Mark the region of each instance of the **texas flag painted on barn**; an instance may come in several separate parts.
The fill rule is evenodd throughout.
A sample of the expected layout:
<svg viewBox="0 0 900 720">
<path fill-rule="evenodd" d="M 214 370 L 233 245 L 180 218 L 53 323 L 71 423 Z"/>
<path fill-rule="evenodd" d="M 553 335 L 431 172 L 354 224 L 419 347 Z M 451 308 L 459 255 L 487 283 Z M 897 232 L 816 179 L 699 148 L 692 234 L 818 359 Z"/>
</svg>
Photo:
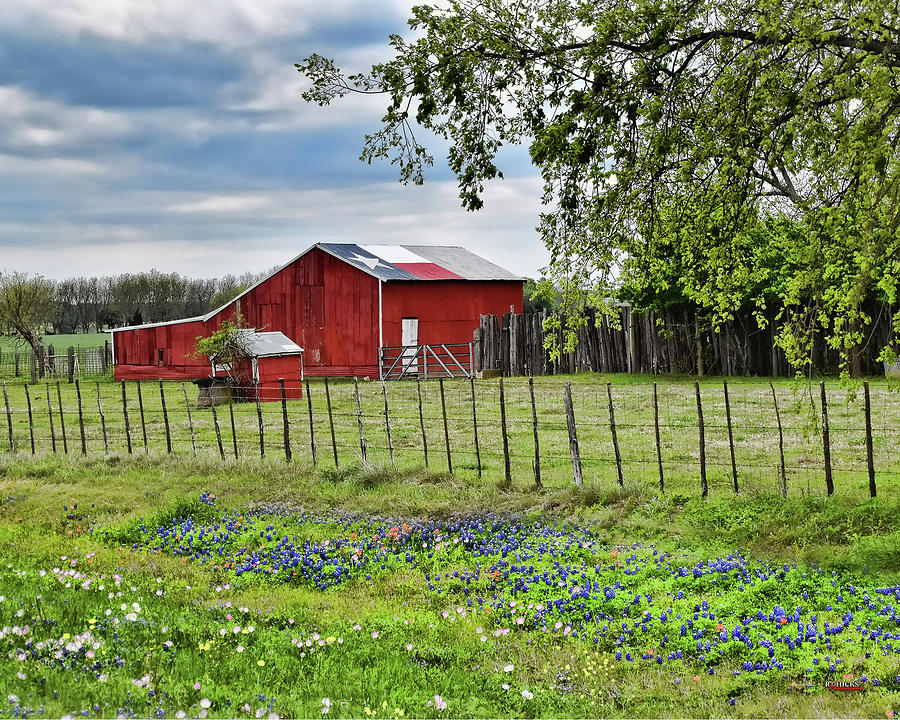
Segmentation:
<svg viewBox="0 0 900 720">
<path fill-rule="evenodd" d="M 520 278 L 460 247 L 444 246 L 427 246 L 319 243 L 318 247 L 384 281 L 407 280 L 516 280 Z"/>
<path fill-rule="evenodd" d="M 404 246 L 396 245 L 370 245 L 361 245 L 362 248 L 397 267 L 407 271 L 421 279 L 432 280 L 461 280 L 465 278 L 413 251 Z"/>
</svg>

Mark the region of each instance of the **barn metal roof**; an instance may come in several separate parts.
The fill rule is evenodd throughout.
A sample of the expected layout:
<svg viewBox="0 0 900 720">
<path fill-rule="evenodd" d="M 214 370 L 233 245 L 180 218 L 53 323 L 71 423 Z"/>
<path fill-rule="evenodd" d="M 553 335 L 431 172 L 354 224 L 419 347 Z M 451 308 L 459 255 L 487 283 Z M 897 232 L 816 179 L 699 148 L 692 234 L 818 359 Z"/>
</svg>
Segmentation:
<svg viewBox="0 0 900 720">
<path fill-rule="evenodd" d="M 421 279 L 412 273 L 387 261 L 360 245 L 353 244 L 321 243 L 317 246 L 330 254 L 365 272 L 385 281 L 400 280 L 416 280 Z M 375 248 L 370 244 L 369 248 Z"/>
<path fill-rule="evenodd" d="M 159 327 L 186 323 L 196 321 L 204 321 L 208 316 L 195 316 L 192 317 L 174 320 L 151 323 L 146 323 L 138 325 L 124 326 L 116 328 L 110 328 L 107 332 L 114 333 L 124 331 L 154 327 Z"/>
<path fill-rule="evenodd" d="M 492 263 L 460 246 L 403 246 L 408 250 L 458 275 L 467 280 L 523 280 L 525 279 L 512 273 L 497 265 Z"/>
<path fill-rule="evenodd" d="M 461 280 L 503 280 L 520 281 L 525 279 L 492 263 L 460 246 L 430 246 L 422 245 L 354 244 L 320 243 L 317 247 L 384 281 Z"/>
</svg>

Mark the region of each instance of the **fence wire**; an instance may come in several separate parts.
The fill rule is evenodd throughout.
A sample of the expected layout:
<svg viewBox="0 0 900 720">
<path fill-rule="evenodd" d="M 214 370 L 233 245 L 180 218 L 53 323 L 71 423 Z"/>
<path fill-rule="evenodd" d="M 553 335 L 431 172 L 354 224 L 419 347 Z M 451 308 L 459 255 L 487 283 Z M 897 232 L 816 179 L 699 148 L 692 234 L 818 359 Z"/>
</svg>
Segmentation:
<svg viewBox="0 0 900 720">
<path fill-rule="evenodd" d="M 67 352 L 56 352 L 65 349 L 56 347 L 51 344 L 47 346 L 43 363 L 38 363 L 32 349 L 27 346 L 9 350 L 0 350 L 0 379 L 11 381 L 29 381 L 32 377 L 36 380 L 61 378 L 66 380 L 70 375 L 81 378 L 104 378 L 111 379 L 113 365 L 108 347 L 73 347 L 71 355 Z"/>
<path fill-rule="evenodd" d="M 34 455 L 61 454 L 77 455 L 136 454 L 253 458 L 310 465 L 331 466 L 363 462 L 412 469 L 426 465 L 433 471 L 502 482 L 508 457 L 512 482 L 521 487 L 534 484 L 538 464 L 545 487 L 572 486 L 574 474 L 567 419 L 563 399 L 564 379 L 535 378 L 535 406 L 540 454 L 536 456 L 531 398 L 526 378 L 504 379 L 506 444 L 504 446 L 499 380 L 403 382 L 328 380 L 309 377 L 306 383 L 285 382 L 283 404 L 280 383 L 261 386 L 260 395 L 273 401 L 222 402 L 214 407 L 197 407 L 198 389 L 191 383 L 45 380 L 34 384 L 7 380 L 0 415 L 0 451 Z M 731 492 L 736 471 L 740 491 L 778 491 L 782 469 L 778 444 L 783 445 L 783 467 L 789 495 L 824 494 L 826 465 L 819 388 L 781 384 L 773 387 L 782 419 L 779 430 L 771 387 L 760 382 L 734 382 L 728 386 L 731 418 L 730 436 L 721 380 L 699 385 L 704 418 L 705 470 L 711 492 Z M 619 476 L 608 406 L 611 394 L 622 475 L 627 485 L 657 487 L 661 463 L 666 492 L 700 493 L 700 434 L 695 386 L 675 380 L 657 383 L 658 424 L 654 419 L 653 386 L 644 381 L 611 385 L 577 379 L 571 383 L 575 429 L 586 486 L 615 487 Z M 869 495 L 869 447 L 878 493 L 896 493 L 900 474 L 900 395 L 885 384 L 870 386 L 869 430 L 865 418 L 864 389 L 856 387 L 827 387 L 831 472 L 837 493 Z"/>
</svg>

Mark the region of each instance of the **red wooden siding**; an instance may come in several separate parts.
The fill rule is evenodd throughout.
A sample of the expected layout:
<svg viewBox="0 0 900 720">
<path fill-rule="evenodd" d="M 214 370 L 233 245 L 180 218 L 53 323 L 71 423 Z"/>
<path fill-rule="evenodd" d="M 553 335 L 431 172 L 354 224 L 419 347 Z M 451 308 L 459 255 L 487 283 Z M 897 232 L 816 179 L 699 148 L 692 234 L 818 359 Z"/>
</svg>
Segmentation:
<svg viewBox="0 0 900 720">
<path fill-rule="evenodd" d="M 285 394 L 287 399 L 298 399 L 302 397 L 302 383 L 300 357 L 294 354 L 294 356 L 272 357 L 263 357 L 258 359 L 259 387 L 259 397 L 261 401 L 280 401 L 281 395 L 279 380 L 284 378 L 285 384 Z"/>
<path fill-rule="evenodd" d="M 472 342 L 473 332 L 477 327 L 482 314 L 502 314 L 510 311 L 512 305 L 519 314 L 523 308 L 523 283 L 519 281 L 461 281 L 417 282 L 408 281 L 384 284 L 382 296 L 383 328 L 383 342 L 385 346 L 401 346 L 401 322 L 404 317 L 418 317 L 418 344 L 463 343 Z"/>
<path fill-rule="evenodd" d="M 115 357 L 115 380 L 130 379 L 188 379 L 206 377 L 210 372 L 210 362 L 204 357 L 191 357 L 197 336 L 205 336 L 209 332 L 203 322 L 198 320 L 113 333 L 113 341 Z M 158 350 L 163 349 L 163 364 L 158 363 Z"/>
<path fill-rule="evenodd" d="M 115 374 L 116 380 L 146 378 L 199 378 L 208 376 L 210 367 L 206 358 L 189 358 L 197 336 L 205 336 L 218 329 L 225 320 L 234 320 L 238 306 L 245 325 L 264 331 L 270 330 L 281 331 L 305 349 L 304 362 L 313 374 L 334 374 L 333 365 L 348 369 L 350 374 L 377 375 L 378 320 L 378 280 L 319 249 L 315 248 L 298 260 L 269 278 L 207 321 L 194 321 L 114 332 L 116 360 Z M 164 351 L 164 364 L 158 365 L 158 349 Z"/>
<path fill-rule="evenodd" d="M 304 362 L 308 369 L 338 365 L 361 366 L 377 364 L 378 326 L 378 280 L 317 248 L 241 297 L 239 304 L 244 324 L 262 331 L 279 330 L 304 348 Z M 209 320 L 210 331 L 217 329 L 225 319 L 234 320 L 235 308 L 234 303 Z"/>
</svg>

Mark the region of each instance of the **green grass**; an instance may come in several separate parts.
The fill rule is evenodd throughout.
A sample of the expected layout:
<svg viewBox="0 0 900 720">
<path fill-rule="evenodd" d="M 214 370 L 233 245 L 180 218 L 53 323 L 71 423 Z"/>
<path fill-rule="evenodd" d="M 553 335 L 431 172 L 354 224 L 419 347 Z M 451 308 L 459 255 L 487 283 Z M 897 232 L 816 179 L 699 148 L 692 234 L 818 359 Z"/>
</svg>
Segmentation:
<svg viewBox="0 0 900 720">
<path fill-rule="evenodd" d="M 322 697 L 331 699 L 330 717 L 436 717 L 879 716 L 900 709 L 898 655 L 863 657 L 864 645 L 835 642 L 830 654 L 843 660 L 838 673 L 803 670 L 820 653 L 810 646 L 792 653 L 775 643 L 785 670 L 740 672 L 741 644 L 728 644 L 721 659 L 699 658 L 692 639 L 678 639 L 677 626 L 649 628 L 646 641 L 627 640 L 636 662 L 616 661 L 612 639 L 595 644 L 484 612 L 456 613 L 465 603 L 461 580 L 435 581 L 435 574 L 484 568 L 468 588 L 488 600 L 506 586 L 491 581 L 490 568 L 509 569 L 497 555 L 472 556 L 451 530 L 433 559 L 413 531 L 401 530 L 397 554 L 385 528 L 405 520 L 418 526 L 479 515 L 564 524 L 578 544 L 558 547 L 560 564 L 601 563 L 600 585 L 618 581 L 654 599 L 639 611 L 688 613 L 706 599 L 717 611 L 728 629 L 742 612 L 784 606 L 809 587 L 811 610 L 834 625 L 844 610 L 825 611 L 850 585 L 886 604 L 873 588 L 900 584 L 899 497 L 788 497 L 751 492 L 702 500 L 629 480 L 624 488 L 529 488 L 528 478 L 514 478 L 512 490 L 469 476 L 347 464 L 338 471 L 247 460 L 224 464 L 216 457 L 121 456 L 106 458 L 0 456 L 0 692 L 50 716 L 81 712 L 106 717 L 123 710 L 147 717 L 161 706 L 170 718 L 180 709 L 195 718 L 209 699 L 209 716 L 254 717 L 259 708 L 283 716 L 322 717 Z M 368 552 L 377 560 L 339 585 L 322 590 L 312 580 L 259 573 L 235 574 L 228 561 L 295 535 L 301 542 L 360 543 L 377 536 Z M 721 557 L 742 547 L 752 568 L 798 563 L 783 579 L 771 578 L 745 594 L 716 574 L 682 580 L 648 570 L 626 576 L 621 568 L 653 567 L 654 553 L 670 553 L 675 568 Z M 192 533 L 194 551 L 180 552 L 187 530 L 164 542 L 154 529 L 179 526 L 181 517 L 208 524 L 228 512 L 238 525 L 224 555 L 203 556 L 201 549 L 221 547 L 211 534 Z M 841 694 L 824 690 L 825 678 L 843 679 L 844 671 L 870 676 L 866 692 Z M 638 654 L 661 649 L 662 634 L 671 636 L 666 651 L 683 648 L 684 658 L 658 666 Z M 897 632 L 895 621 L 855 605 L 855 621 Z M 516 596 L 522 606 L 560 596 L 561 591 L 541 585 Z M 58 642 L 92 643 L 54 661 Z M 553 571 L 552 558 L 534 556 L 523 561 Z M 448 703 L 446 711 L 427 706 L 436 694 Z M 30 637 L 34 654 L 15 659 Z M 607 612 L 630 612 L 624 605 L 601 604 Z M 761 634 L 780 631 L 777 623 L 761 623 Z M 199 501 L 204 491 L 215 495 L 214 508 Z M 504 561 L 519 565 L 518 549 Z M 28 624 L 30 636 L 11 631 Z M 683 589 L 685 600 L 666 597 Z"/>
<path fill-rule="evenodd" d="M 617 486 L 618 476 L 610 431 L 606 380 L 611 380 L 624 478 L 630 485 L 650 491 L 659 484 L 655 439 L 652 377 L 580 375 L 534 378 L 544 486 L 563 489 L 572 485 L 572 466 L 562 399 L 564 383 L 570 379 L 586 488 L 604 491 Z M 740 378 L 728 381 L 739 489 L 752 493 L 776 492 L 781 484 L 778 433 L 768 380 Z M 817 385 L 811 403 L 809 387 L 789 381 L 778 381 L 776 387 L 782 420 L 788 493 L 792 497 L 818 496 L 826 492 Z M 700 470 L 696 399 L 691 378 L 657 379 L 660 420 L 660 440 L 666 492 L 693 497 L 700 492 Z M 862 395 L 859 385 L 828 382 L 832 466 L 837 494 L 861 499 L 869 495 Z M 870 383 L 874 462 L 878 493 L 897 494 L 900 481 L 900 408 L 896 385 L 883 381 Z M 182 458 L 194 457 L 185 398 L 187 390 L 198 456 L 211 459 L 219 455 L 213 412 L 195 408 L 196 386 L 163 382 L 173 453 Z M 97 399 L 99 393 L 111 455 L 128 453 L 120 384 L 84 382 L 82 404 L 86 449 L 91 456 L 104 456 L 105 448 Z M 709 491 L 714 496 L 732 496 L 733 477 L 721 380 L 701 381 Z M 534 440 L 527 379 L 511 378 L 505 381 L 508 439 L 514 485 L 525 488 L 534 485 Z M 387 383 L 394 461 L 399 470 L 413 470 L 425 464 L 415 382 Z M 444 382 L 453 476 L 467 482 L 478 480 L 469 381 L 456 380 Z M 483 481 L 494 483 L 503 480 L 504 468 L 498 380 L 475 381 L 476 407 Z M 362 460 L 353 382 L 334 380 L 330 385 L 338 460 L 342 467 Z M 379 382 L 359 382 L 368 463 L 390 466 L 382 389 Z M 30 387 L 36 454 L 51 454 L 54 436 L 58 453 L 64 452 L 57 386 L 51 385 L 50 405 L 54 408 L 52 436 L 46 384 Z M 422 382 L 423 408 L 429 470 L 448 471 L 439 384 Z M 149 455 L 166 454 L 167 446 L 159 383 L 146 381 L 140 385 Z M 307 399 L 288 402 L 293 463 L 307 470 L 313 465 Z M 334 466 L 330 428 L 322 380 L 311 380 L 314 438 L 319 467 Z M 240 460 L 260 459 L 258 421 L 255 404 L 234 405 L 237 451 Z M 31 446 L 24 383 L 8 381 L 16 452 L 30 454 Z M 266 462 L 284 461 L 282 412 L 279 402 L 262 404 Z M 81 452 L 76 389 L 61 383 L 68 453 Z M 127 392 L 132 452 L 145 453 L 136 382 L 129 382 Z M 233 462 L 234 446 L 228 409 L 221 406 L 216 414 L 227 464 Z M 0 448 L 8 448 L 8 441 L 0 407 Z"/>
<path fill-rule="evenodd" d="M 78 347 L 103 347 L 105 342 L 110 340 L 110 333 L 102 333 L 53 334 L 43 335 L 44 346 L 53 345 L 57 354 L 64 354 L 69 346 Z M 23 355 L 29 348 L 14 338 L 0 334 L 0 352 L 6 353 L 14 351 L 17 345 L 22 348 Z"/>
</svg>

